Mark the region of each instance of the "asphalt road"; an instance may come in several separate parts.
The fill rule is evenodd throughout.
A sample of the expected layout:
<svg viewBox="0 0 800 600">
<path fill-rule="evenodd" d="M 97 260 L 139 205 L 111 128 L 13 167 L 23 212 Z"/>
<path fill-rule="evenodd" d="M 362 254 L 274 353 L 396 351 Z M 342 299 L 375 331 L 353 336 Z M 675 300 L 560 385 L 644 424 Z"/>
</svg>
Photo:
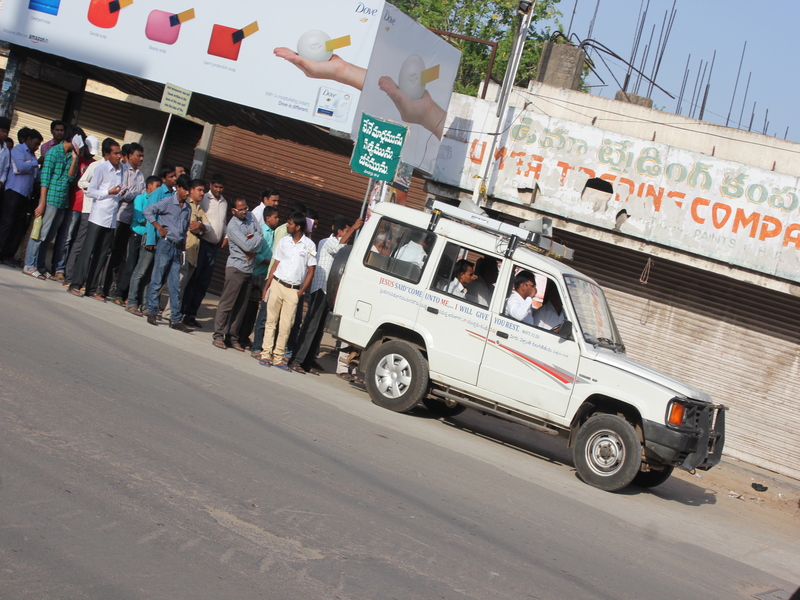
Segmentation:
<svg viewBox="0 0 800 600">
<path fill-rule="evenodd" d="M 448 422 L 432 419 L 422 408 L 414 415 L 397 415 L 373 406 L 363 392 L 326 374 L 319 378 L 264 368 L 237 352 L 213 349 L 208 333 L 188 335 L 147 323 L 112 306 L 70 296 L 57 284 L 23 277 L 18 270 L 0 268 L 0 595 L 1 599 L 207 599 L 231 598 L 324 599 L 730 599 L 794 585 L 787 580 L 797 569 L 780 548 L 795 543 L 797 531 L 780 531 L 758 522 L 739 523 L 712 498 L 693 492 L 685 482 L 671 481 L 654 493 L 636 489 L 613 495 L 588 487 L 577 480 L 565 448 L 542 436 L 471 413 Z"/>
</svg>

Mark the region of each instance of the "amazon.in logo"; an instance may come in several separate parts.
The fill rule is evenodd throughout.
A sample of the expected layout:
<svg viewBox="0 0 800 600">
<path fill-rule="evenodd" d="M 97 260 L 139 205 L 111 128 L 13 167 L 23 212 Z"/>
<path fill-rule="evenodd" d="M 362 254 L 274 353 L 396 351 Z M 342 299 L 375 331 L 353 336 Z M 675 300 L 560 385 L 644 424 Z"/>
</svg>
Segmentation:
<svg viewBox="0 0 800 600">
<path fill-rule="evenodd" d="M 29 41 L 33 42 L 34 43 L 48 43 L 50 39 L 35 35 L 31 34 L 29 36 Z"/>
</svg>

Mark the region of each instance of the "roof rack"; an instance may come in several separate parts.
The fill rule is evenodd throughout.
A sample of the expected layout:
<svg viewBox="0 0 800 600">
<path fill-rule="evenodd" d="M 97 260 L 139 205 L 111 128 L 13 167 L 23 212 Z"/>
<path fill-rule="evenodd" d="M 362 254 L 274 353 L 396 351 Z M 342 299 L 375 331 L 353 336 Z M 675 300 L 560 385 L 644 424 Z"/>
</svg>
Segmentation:
<svg viewBox="0 0 800 600">
<path fill-rule="evenodd" d="M 522 246 L 539 253 L 558 259 L 573 260 L 574 250 L 540 233 L 532 231 L 456 207 L 440 201 L 434 201 L 432 207 L 432 216 L 428 229 L 433 232 L 439 219 L 443 215 L 450 219 L 484 230 L 498 233 L 509 238 L 509 246 L 506 254 L 510 255 L 516 247 Z"/>
</svg>

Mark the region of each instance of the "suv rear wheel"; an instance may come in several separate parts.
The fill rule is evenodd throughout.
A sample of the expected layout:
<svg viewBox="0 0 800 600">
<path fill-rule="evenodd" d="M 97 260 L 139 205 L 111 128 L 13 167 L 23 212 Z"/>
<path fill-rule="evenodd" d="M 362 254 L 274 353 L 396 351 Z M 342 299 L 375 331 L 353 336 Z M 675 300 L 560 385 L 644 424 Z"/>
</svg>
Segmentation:
<svg viewBox="0 0 800 600">
<path fill-rule="evenodd" d="M 633 481 L 640 469 L 641 459 L 641 443 L 633 427 L 622 417 L 610 414 L 596 414 L 588 419 L 580 428 L 576 437 L 573 455 L 577 472 L 583 481 L 598 488 L 608 491 L 617 491 L 623 489 Z"/>
<path fill-rule="evenodd" d="M 429 378 L 427 364 L 419 349 L 402 340 L 392 340 L 382 344 L 370 351 L 365 371 L 367 389 L 373 402 L 377 405 L 396 412 L 409 412 L 427 395 Z"/>
</svg>

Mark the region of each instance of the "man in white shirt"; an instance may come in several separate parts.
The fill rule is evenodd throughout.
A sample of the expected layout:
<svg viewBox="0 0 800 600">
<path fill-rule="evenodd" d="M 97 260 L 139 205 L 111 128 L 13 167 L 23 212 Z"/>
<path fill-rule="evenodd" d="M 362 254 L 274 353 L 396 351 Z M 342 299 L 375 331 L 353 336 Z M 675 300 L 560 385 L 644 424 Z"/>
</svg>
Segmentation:
<svg viewBox="0 0 800 600">
<path fill-rule="evenodd" d="M 514 288 L 507 300 L 504 313 L 505 315 L 529 325 L 533 325 L 532 305 L 533 299 L 536 295 L 535 276 L 529 271 L 520 271 L 514 279 Z"/>
<path fill-rule="evenodd" d="M 141 144 L 134 142 L 125 145 L 127 149 L 127 160 L 121 163 L 123 172 L 123 192 L 120 197 L 113 247 L 103 286 L 103 293 L 121 305 L 127 296 L 129 283 L 135 264 L 126 269 L 126 259 L 129 252 L 128 243 L 131 236 L 131 225 L 133 218 L 133 199 L 145 190 L 145 178 L 140 168 L 144 158 L 144 149 Z"/>
<path fill-rule="evenodd" d="M 418 232 L 413 235 L 411 241 L 401 247 L 396 253 L 395 258 L 399 261 L 409 262 L 415 264 L 421 269 L 424 265 L 427 255 L 422 244 L 425 236 L 424 232 Z"/>
<path fill-rule="evenodd" d="M 287 235 L 276 245 L 273 257 L 274 261 L 265 286 L 264 297 L 267 302 L 267 320 L 264 337 L 265 346 L 260 363 L 268 367 L 273 364 L 285 370 L 290 370 L 284 359 L 286 344 L 294 321 L 299 300 L 310 286 L 314 275 L 316 264 L 316 249 L 312 241 L 303 234 L 306 228 L 306 217 L 301 213 L 296 212 L 290 215 L 287 225 Z M 277 339 L 275 335 L 276 327 L 278 332 Z"/>
<path fill-rule="evenodd" d="M 69 288 L 70 293 L 77 296 L 90 296 L 97 300 L 105 302 L 105 298 L 101 292 L 99 279 L 112 243 L 120 198 L 125 191 L 123 184 L 123 171 L 120 163 L 121 159 L 120 145 L 114 139 L 106 138 L 102 143 L 104 162 L 95 169 L 91 182 L 85 194 L 93 200 L 88 222 L 86 236 Z M 80 289 L 85 283 L 85 294 L 81 294 Z"/>
<path fill-rule="evenodd" d="M 473 264 L 464 258 L 456 262 L 454 273 L 454 278 L 450 283 L 447 289 L 447 293 L 460 298 L 466 298 L 468 288 L 476 278 Z"/>
<path fill-rule="evenodd" d="M 226 231 L 228 215 L 228 204 L 223 195 L 225 184 L 225 177 L 220 174 L 216 174 L 211 177 L 210 191 L 205 194 L 200 205 L 208 220 L 207 228 L 199 247 L 196 267 L 184 291 L 181 310 L 184 316 L 184 323 L 191 327 L 201 328 L 201 324 L 195 319 L 210 284 L 214 271 L 218 249 L 227 246 Z"/>
<path fill-rule="evenodd" d="M 280 198 L 279 197 L 280 193 L 278 189 L 269 187 L 262 192 L 262 200 L 260 204 L 253 209 L 251 213 L 261 227 L 264 225 L 264 219 L 263 215 L 265 207 L 271 207 L 278 208 Z"/>
</svg>

